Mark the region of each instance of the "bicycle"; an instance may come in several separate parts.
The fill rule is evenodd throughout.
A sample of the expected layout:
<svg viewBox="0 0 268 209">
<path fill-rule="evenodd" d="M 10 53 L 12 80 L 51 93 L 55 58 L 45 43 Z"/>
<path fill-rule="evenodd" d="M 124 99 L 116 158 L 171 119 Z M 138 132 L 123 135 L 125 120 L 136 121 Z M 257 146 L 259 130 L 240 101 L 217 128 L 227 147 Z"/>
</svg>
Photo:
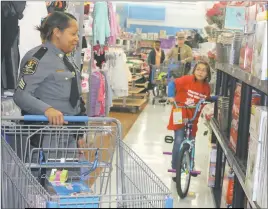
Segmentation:
<svg viewBox="0 0 268 209">
<path fill-rule="evenodd" d="M 195 171 L 194 168 L 195 146 L 195 139 L 191 140 L 191 134 L 193 123 L 196 118 L 202 104 L 205 104 L 213 102 L 217 100 L 218 98 L 219 97 L 215 96 L 208 99 L 202 99 L 195 105 L 197 106 L 188 106 L 184 105 L 179 107 L 175 101 L 174 104 L 176 108 L 180 108 L 195 109 L 194 115 L 192 119 L 187 119 L 185 122 L 185 134 L 184 139 L 180 146 L 180 149 L 178 157 L 177 165 L 177 169 L 169 169 L 168 172 L 175 173 L 176 173 L 176 184 L 177 192 L 181 199 L 183 199 L 187 196 L 189 189 L 190 184 L 191 176 L 196 177 L 202 173 L 199 171 Z M 186 186 L 183 190 L 182 185 L 182 174 L 184 174 L 185 173 L 187 175 L 185 185 Z M 170 152 L 165 152 L 162 154 L 168 155 L 172 155 L 172 153 Z M 167 139 L 164 140 L 167 141 Z"/>
</svg>

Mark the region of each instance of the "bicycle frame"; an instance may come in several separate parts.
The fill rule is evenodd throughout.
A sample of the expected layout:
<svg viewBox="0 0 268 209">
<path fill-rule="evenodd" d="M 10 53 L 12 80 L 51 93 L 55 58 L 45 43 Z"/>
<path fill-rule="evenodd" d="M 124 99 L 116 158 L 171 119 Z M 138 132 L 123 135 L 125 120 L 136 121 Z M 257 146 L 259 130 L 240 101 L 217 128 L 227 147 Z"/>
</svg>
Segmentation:
<svg viewBox="0 0 268 209">
<path fill-rule="evenodd" d="M 193 123 L 196 118 L 199 111 L 201 105 L 206 103 L 206 101 L 205 99 L 201 99 L 196 105 L 197 106 L 189 106 L 185 105 L 181 106 L 178 106 L 176 102 L 174 102 L 175 107 L 178 108 L 195 109 L 194 115 L 193 118 L 189 119 L 185 124 L 185 129 L 184 133 L 185 133 L 184 139 L 180 146 L 180 151 L 186 143 L 187 144 L 189 145 L 189 153 L 191 153 L 190 166 L 190 172 L 192 172 L 194 167 L 195 151 L 195 142 L 194 138 L 193 140 L 190 139 L 191 137 Z"/>
</svg>

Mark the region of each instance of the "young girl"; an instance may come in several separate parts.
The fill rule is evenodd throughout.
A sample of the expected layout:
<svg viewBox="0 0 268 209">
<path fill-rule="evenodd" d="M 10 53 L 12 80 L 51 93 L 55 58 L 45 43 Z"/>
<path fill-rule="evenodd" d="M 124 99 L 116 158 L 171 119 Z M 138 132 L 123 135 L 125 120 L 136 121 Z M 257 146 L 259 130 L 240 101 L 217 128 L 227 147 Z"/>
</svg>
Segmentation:
<svg viewBox="0 0 268 209">
<path fill-rule="evenodd" d="M 179 106 L 187 105 L 188 106 L 192 106 L 196 104 L 200 99 L 210 97 L 210 89 L 209 82 L 211 78 L 210 66 L 207 62 L 201 61 L 195 65 L 192 75 L 187 75 L 176 79 L 169 84 L 168 91 L 169 101 L 172 103 L 177 102 Z M 170 117 L 169 124 L 167 128 L 174 131 L 174 141 L 172 153 L 172 169 L 176 169 L 177 165 L 178 154 L 180 149 L 180 146 L 184 138 L 184 124 L 173 124 L 173 113 L 175 106 L 173 106 Z M 195 109 L 190 109 L 182 108 L 182 119 L 190 119 L 193 117 Z M 191 134 L 194 139 L 197 131 L 197 125 L 199 114 L 193 124 L 192 134 Z M 176 177 L 172 179 L 176 182 Z"/>
</svg>

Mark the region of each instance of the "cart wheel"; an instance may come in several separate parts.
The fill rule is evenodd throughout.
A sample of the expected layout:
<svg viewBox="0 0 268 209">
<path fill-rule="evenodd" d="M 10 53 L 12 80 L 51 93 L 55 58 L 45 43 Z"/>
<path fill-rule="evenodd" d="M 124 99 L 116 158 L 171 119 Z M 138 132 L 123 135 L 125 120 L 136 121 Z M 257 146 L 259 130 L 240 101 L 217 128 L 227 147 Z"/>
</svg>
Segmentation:
<svg viewBox="0 0 268 209">
<path fill-rule="evenodd" d="M 168 143 L 173 143 L 174 140 L 172 136 L 166 136 L 165 138 L 165 142 Z"/>
<path fill-rule="evenodd" d="M 191 177 L 191 164 L 190 166 L 191 161 L 191 157 L 189 151 L 189 145 L 185 144 L 181 150 L 180 150 L 177 164 L 176 175 L 176 184 L 177 192 L 181 199 L 183 199 L 187 196 L 189 189 Z"/>
<path fill-rule="evenodd" d="M 160 96 L 159 95 L 159 90 L 158 86 L 154 86 L 153 89 L 153 95 L 156 97 Z"/>
</svg>

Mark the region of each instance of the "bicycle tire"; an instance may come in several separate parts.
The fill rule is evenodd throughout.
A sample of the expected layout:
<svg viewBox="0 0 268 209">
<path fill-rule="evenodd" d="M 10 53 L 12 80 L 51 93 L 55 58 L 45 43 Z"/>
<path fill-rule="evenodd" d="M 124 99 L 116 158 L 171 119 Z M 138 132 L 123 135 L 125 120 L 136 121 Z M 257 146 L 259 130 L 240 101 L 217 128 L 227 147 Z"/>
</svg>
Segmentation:
<svg viewBox="0 0 268 209">
<path fill-rule="evenodd" d="M 188 195 L 188 193 L 190 185 L 191 178 L 190 169 L 189 170 L 189 177 L 186 187 L 185 191 L 182 190 L 181 180 L 181 176 L 182 172 L 181 173 L 183 163 L 184 155 L 185 153 L 187 157 L 188 155 L 189 161 L 190 164 L 191 158 L 189 151 L 189 145 L 187 144 L 185 144 L 181 150 L 180 149 L 177 163 L 178 162 L 176 170 L 176 186 L 177 192 L 180 198 L 183 199 Z"/>
</svg>

